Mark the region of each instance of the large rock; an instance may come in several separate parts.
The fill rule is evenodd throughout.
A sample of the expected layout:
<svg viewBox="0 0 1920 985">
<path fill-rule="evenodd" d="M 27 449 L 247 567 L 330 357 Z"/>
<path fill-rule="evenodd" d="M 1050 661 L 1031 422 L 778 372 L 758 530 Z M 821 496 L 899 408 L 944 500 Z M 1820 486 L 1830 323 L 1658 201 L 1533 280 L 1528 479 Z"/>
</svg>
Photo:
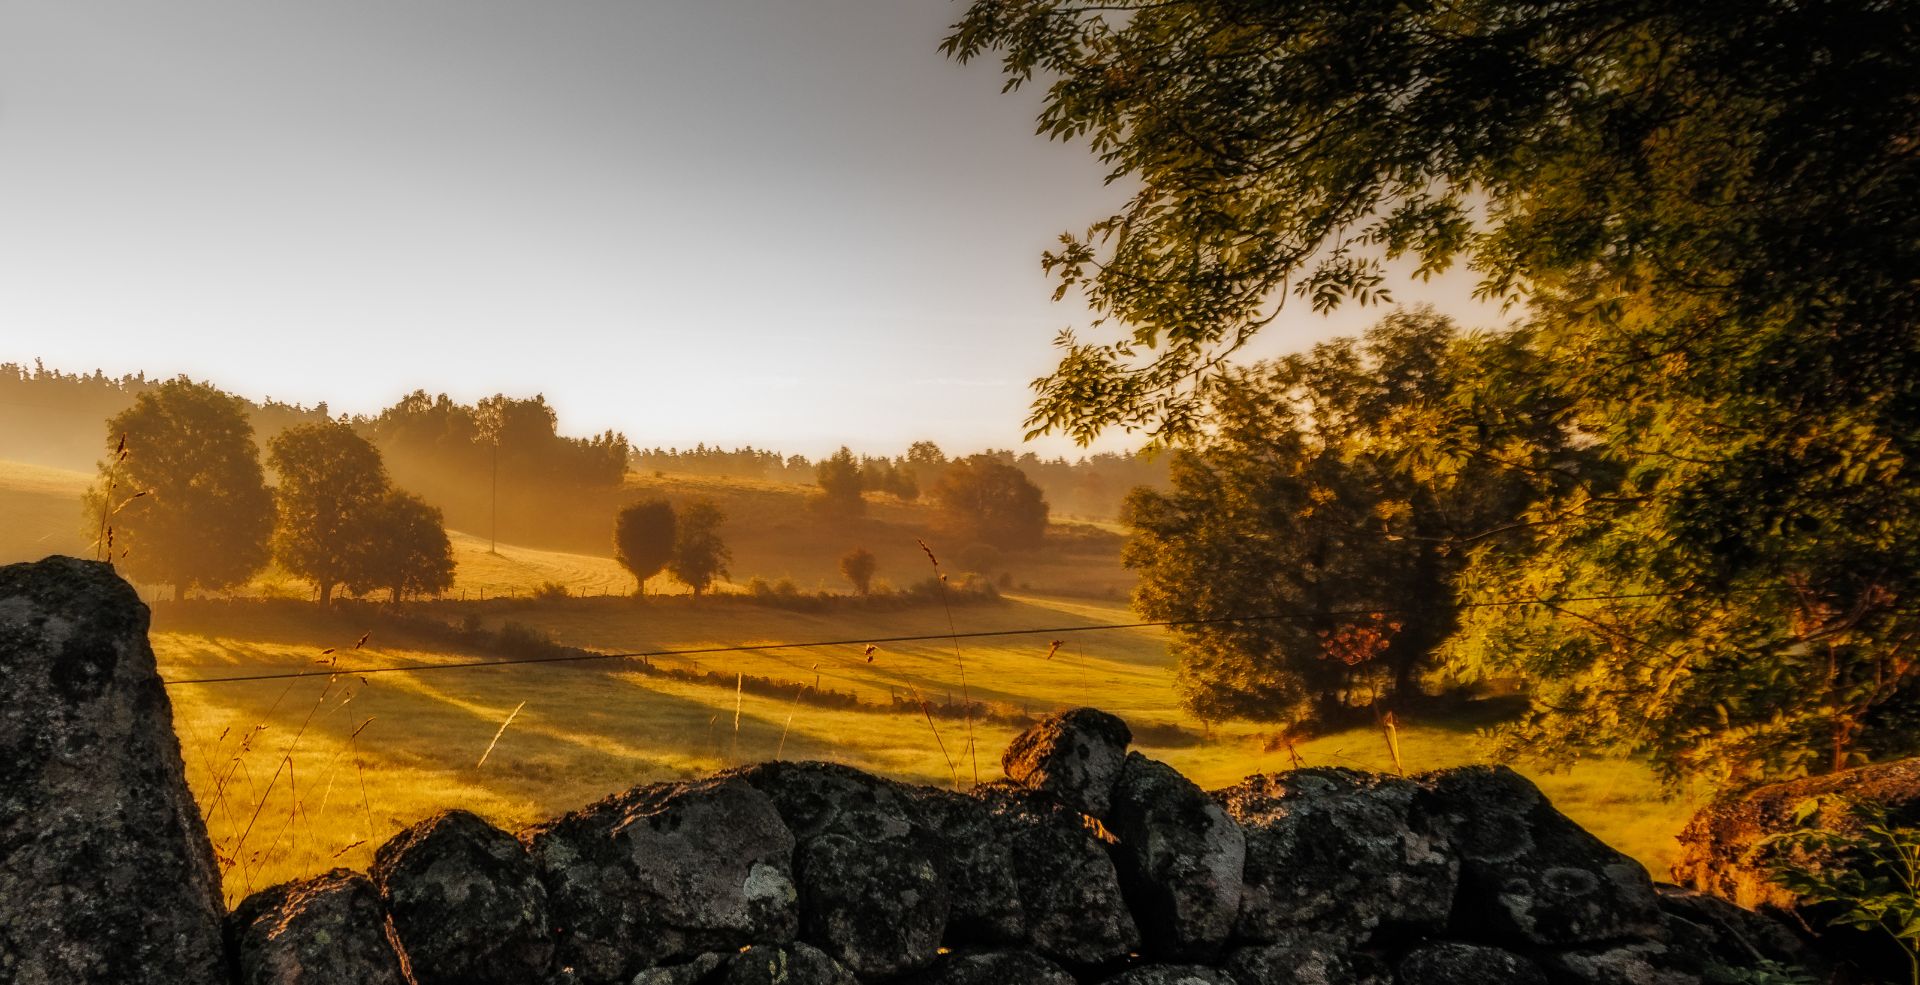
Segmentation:
<svg viewBox="0 0 1920 985">
<path fill-rule="evenodd" d="M 981 799 L 950 791 L 930 788 L 917 792 L 917 816 L 935 842 L 935 861 L 944 876 L 949 904 L 944 944 L 951 948 L 1023 944 L 1025 919 L 1020 901 L 1017 876 L 1018 864 L 1004 827 L 996 821 L 991 806 Z"/>
<path fill-rule="evenodd" d="M 1703 985 L 1702 963 L 1698 955 L 1682 954 L 1657 941 L 1632 941 L 1546 954 L 1542 959 L 1554 985 Z"/>
<path fill-rule="evenodd" d="M 1508 768 L 1475 766 L 1435 772 L 1419 778 L 1425 789 L 1420 801 L 1435 832 L 1448 840 L 1460 861 L 1460 883 L 1454 930 L 1463 936 L 1490 943 L 1512 942 L 1560 947 L 1624 939 L 1657 939 L 1663 930 L 1651 880 L 1639 864 L 1611 848 L 1554 809 L 1533 784 Z"/>
<path fill-rule="evenodd" d="M 108 565 L 58 557 L 0 568 L 0 980 L 16 985 L 112 982 L 130 985 L 213 982 L 224 978 L 220 881 L 201 818 L 187 785 L 169 703 L 147 641 L 148 610 Z"/>
<path fill-rule="evenodd" d="M 1795 910 L 1802 901 L 1771 878 L 1772 867 L 1778 862 L 1801 863 L 1818 860 L 1779 857 L 1768 839 L 1797 829 L 1802 805 L 1815 800 L 1833 805 L 1807 820 L 1816 827 L 1849 834 L 1858 822 L 1843 806 L 1847 802 L 1872 804 L 1886 810 L 1895 826 L 1920 827 L 1920 757 L 1772 784 L 1707 806 L 1696 813 L 1680 834 L 1681 854 L 1672 871 L 1676 882 L 1750 909 Z"/>
<path fill-rule="evenodd" d="M 1397 967 L 1398 985 L 1550 985 L 1540 966 L 1525 957 L 1499 948 L 1455 942 L 1437 942 L 1418 947 L 1404 956 Z"/>
<path fill-rule="evenodd" d="M 716 979 L 720 971 L 732 959 L 732 955 L 716 952 L 708 952 L 685 962 L 642 970 L 633 979 L 630 985 L 707 985 Z"/>
<path fill-rule="evenodd" d="M 1199 965 L 1149 965 L 1132 969 L 1105 981 L 1104 985 L 1237 985 L 1234 979 L 1222 971 Z"/>
<path fill-rule="evenodd" d="M 936 958 L 944 936 L 950 906 L 936 839 L 919 820 L 913 789 L 840 765 L 821 763 L 769 763 L 728 774 L 765 792 L 799 840 L 794 860 L 802 911 L 801 936 L 862 977 L 890 977 L 928 966 Z"/>
<path fill-rule="evenodd" d="M 1121 774 L 1132 731 L 1116 716 L 1091 708 L 1079 708 L 1048 717 L 1014 738 L 1002 756 L 1004 774 L 1015 783 L 1049 794 L 1068 807 L 1096 817 L 1104 817 Z"/>
<path fill-rule="evenodd" d="M 1201 958 L 1216 952 L 1232 931 L 1240 909 L 1246 845 L 1244 833 L 1222 807 L 1172 767 L 1132 752 L 1126 760 L 1107 815 L 1108 825 L 1117 842 L 1112 849 L 1125 891 L 1149 952 L 1168 958 Z"/>
<path fill-rule="evenodd" d="M 277 885 L 248 897 L 229 917 L 240 985 L 406 985 L 407 980 L 393 945 L 377 888 L 365 875 L 338 868 L 315 878 Z"/>
<path fill-rule="evenodd" d="M 1282 942 L 1304 929 L 1313 929 L 1361 942 L 1380 937 L 1417 936 L 1442 929 L 1451 915 L 1460 866 L 1445 838 L 1433 832 L 1418 802 L 1420 787 L 1409 780 L 1336 768 L 1312 768 L 1246 778 L 1241 784 L 1213 793 L 1246 832 L 1245 882 L 1236 933 L 1247 941 Z"/>
<path fill-rule="evenodd" d="M 799 922 L 792 859 L 795 841 L 768 796 L 736 778 L 718 777 L 697 783 L 642 786 L 522 833 L 548 890 L 550 917 L 560 932 L 557 958 L 589 985 L 624 985 L 641 968 L 712 951 L 793 940 Z"/>
<path fill-rule="evenodd" d="M 1373 954 L 1354 950 L 1349 939 L 1308 933 L 1299 935 L 1285 942 L 1241 948 L 1229 956 L 1225 967 L 1239 985 L 1392 985 L 1392 974 L 1385 964 Z"/>
<path fill-rule="evenodd" d="M 1712 896 L 1669 885 L 1656 885 L 1669 943 L 1676 951 L 1699 955 L 1725 967 L 1749 967 L 1766 960 L 1783 966 L 1809 969 L 1816 979 L 1824 981 L 1829 977 L 1820 959 L 1789 924 L 1772 916 L 1743 908 Z"/>
<path fill-rule="evenodd" d="M 544 974 L 554 954 L 545 890 L 537 869 L 519 841 L 468 811 L 444 811 L 401 832 L 376 851 L 372 872 L 419 985 L 518 985 Z"/>
<path fill-rule="evenodd" d="M 957 952 L 943 957 L 932 969 L 912 980 L 913 985 L 1075 985 L 1075 979 L 1057 965 L 1031 952 L 1002 950 L 990 951 Z"/>
<path fill-rule="evenodd" d="M 806 944 L 797 942 L 784 945 L 757 945 L 745 949 L 730 959 L 718 981 L 719 985 L 859 985 L 851 971 L 824 952 Z"/>
<path fill-rule="evenodd" d="M 1020 864 L 1015 875 L 1030 949 L 1068 965 L 1095 966 L 1121 960 L 1140 948 L 1140 932 L 1125 901 L 1114 864 L 1108 852 L 1087 827 L 1083 815 L 1063 807 L 1049 797 L 1007 784 L 988 784 L 973 792 L 992 807 Z"/>
</svg>

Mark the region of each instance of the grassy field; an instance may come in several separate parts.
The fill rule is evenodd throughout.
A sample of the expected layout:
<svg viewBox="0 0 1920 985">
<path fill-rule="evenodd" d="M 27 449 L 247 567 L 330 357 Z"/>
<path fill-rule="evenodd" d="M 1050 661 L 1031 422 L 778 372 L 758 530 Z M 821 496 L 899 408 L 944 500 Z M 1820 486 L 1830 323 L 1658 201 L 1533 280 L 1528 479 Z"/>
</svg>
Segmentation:
<svg viewBox="0 0 1920 985">
<path fill-rule="evenodd" d="M 409 613 L 496 630 L 511 621 L 571 645 L 620 652 L 829 640 L 857 641 L 839 646 L 653 658 L 656 667 L 785 681 L 775 694 L 656 674 L 620 662 L 384 673 L 311 679 L 171 685 L 177 726 L 193 785 L 225 862 L 230 899 L 285 878 L 340 865 L 365 866 L 373 848 L 403 826 L 447 805 L 468 807 L 511 829 L 638 783 L 689 776 L 736 763 L 779 757 L 835 760 L 908 780 L 946 784 L 998 777 L 998 755 L 1017 727 L 1003 720 L 966 722 L 891 710 L 894 698 L 922 697 L 937 705 L 967 694 L 1003 717 L 1092 704 L 1125 716 L 1143 737 L 1136 745 L 1212 788 L 1289 765 L 1293 758 L 1250 723 L 1204 726 L 1179 708 L 1165 638 L 1158 630 L 1057 631 L 1131 620 L 1114 532 L 1079 526 L 1055 529 L 1048 551 L 1007 562 L 1015 587 L 1001 603 L 880 602 L 777 607 L 737 598 L 690 600 L 659 578 L 644 603 L 625 598 L 632 580 L 585 535 L 532 547 L 453 533 L 458 578 L 449 601 L 408 606 Z M 382 629 L 356 651 L 370 608 L 325 612 L 299 603 L 156 604 L 153 644 L 169 681 L 320 668 L 322 659 L 353 667 L 428 667 L 487 657 L 437 632 Z M 916 540 L 925 535 L 925 507 L 876 499 L 866 517 L 834 520 L 809 510 L 806 487 L 694 477 L 634 476 L 622 495 L 710 496 L 728 510 L 734 589 L 751 579 L 792 580 L 802 590 L 838 586 L 837 557 L 856 543 L 880 556 L 882 578 L 904 586 L 933 574 Z M 1664 799 L 1645 768 L 1633 762 L 1604 761 L 1536 779 L 1561 809 L 1662 874 L 1690 804 Z M 91 477 L 82 473 L 0 462 L 0 562 L 87 551 L 77 501 Z M 1410 772 L 1485 760 L 1486 749 L 1469 724 L 1413 721 L 1399 730 L 1403 763 Z M 1303 742 L 1292 751 L 1306 764 L 1393 769 L 1383 735 L 1365 728 Z M 1037 629 L 1056 631 L 969 640 L 880 643 L 868 661 L 864 641 L 949 632 Z M 306 598 L 309 585 L 269 571 L 240 595 Z M 861 710 L 809 703 L 807 685 L 858 697 Z M 531 600 L 531 591 L 550 581 L 583 598 Z M 958 561 L 936 535 L 933 545 L 950 571 Z"/>
<path fill-rule="evenodd" d="M 170 691 L 192 782 L 229 870 L 229 896 L 330 865 L 365 865 L 372 849 L 401 827 L 444 806 L 462 805 L 511 828 L 628 787 L 773 757 L 826 759 L 917 782 L 970 785 L 975 774 L 965 721 L 883 711 L 823 708 L 808 702 L 803 687 L 818 672 L 823 686 L 879 703 L 913 688 L 936 702 L 960 685 L 951 643 L 882 645 L 869 665 L 859 645 L 701 657 L 701 668 L 792 681 L 794 698 L 642 674 L 619 662 L 404 672 L 274 681 L 172 685 Z M 1144 733 L 1137 746 L 1210 787 L 1289 766 L 1290 756 L 1246 724 L 1203 730 L 1178 708 L 1162 642 L 1150 631 L 1080 633 L 1048 661 L 1045 636 L 963 641 L 961 654 L 974 698 L 1037 713 L 1086 703 L 1113 709 Z M 806 614 L 743 603 L 665 599 L 643 604 L 573 600 L 471 606 L 487 624 L 511 620 L 584 645 L 624 650 L 943 632 L 947 615 L 937 604 L 882 612 L 846 609 Z M 170 680 L 313 668 L 332 658 L 349 667 L 425 667 L 484 657 L 407 631 L 382 631 L 354 651 L 360 631 L 351 613 L 328 615 L 298 607 L 210 606 L 157 608 L 155 649 Z M 1633 762 L 1603 762 L 1536 779 L 1562 809 L 1661 874 L 1690 804 L 1663 799 L 1647 771 Z M 1039 625 L 1061 627 L 1124 619 L 1126 610 L 1036 597 L 953 609 L 960 632 Z M 1485 749 L 1470 727 L 1414 721 L 1399 731 L 1403 763 L 1411 771 L 1482 761 Z M 1391 770 L 1392 763 L 1381 733 L 1368 729 L 1320 737 L 1294 749 L 1305 763 Z M 1017 729 L 1013 724 L 978 721 L 972 728 L 980 779 L 999 777 L 998 754 Z"/>
</svg>

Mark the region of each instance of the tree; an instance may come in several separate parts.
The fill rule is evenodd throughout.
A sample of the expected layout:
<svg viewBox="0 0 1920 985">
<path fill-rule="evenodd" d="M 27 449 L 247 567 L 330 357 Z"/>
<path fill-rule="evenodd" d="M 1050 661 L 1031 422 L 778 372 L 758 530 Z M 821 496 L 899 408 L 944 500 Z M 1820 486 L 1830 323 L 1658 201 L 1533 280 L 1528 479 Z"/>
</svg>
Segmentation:
<svg viewBox="0 0 1920 985">
<path fill-rule="evenodd" d="M 697 597 L 710 587 L 716 577 L 725 577 L 732 554 L 718 534 L 718 528 L 725 522 L 725 514 L 710 500 L 702 498 L 691 501 L 678 511 L 674 555 L 667 567 L 671 574 L 690 588 Z"/>
<path fill-rule="evenodd" d="M 1089 439 L 1104 426 L 1143 427 L 1172 442 L 1204 432 L 1210 384 L 1291 294 L 1318 309 L 1382 296 L 1381 259 L 1410 258 L 1426 274 L 1465 258 L 1490 296 L 1527 302 L 1547 388 L 1563 394 L 1591 466 L 1522 517 L 1520 543 L 1480 548 L 1463 577 L 1475 602 L 1497 602 L 1519 589 L 1545 603 L 1478 607 L 1447 649 L 1461 670 L 1526 674 L 1536 684 L 1536 709 L 1515 738 L 1536 753 L 1644 750 L 1666 774 L 1734 783 L 1920 751 L 1912 716 L 1920 683 L 1920 560 L 1910 550 L 1920 501 L 1920 236 L 1915 233 L 1920 157 L 1910 150 L 1920 99 L 1920 57 L 1901 5 L 1858 0 L 1768 4 L 1478 0 L 1443 5 L 1130 0 L 1094 7 L 1058 0 L 977 0 L 947 43 L 957 58 L 1000 52 L 1011 84 L 1050 77 L 1041 130 L 1058 139 L 1087 137 L 1115 176 L 1141 188 L 1125 208 L 1044 257 L 1062 289 L 1083 291 L 1113 339 L 1063 337 L 1060 367 L 1042 383 L 1030 425 Z M 1513 448 L 1515 461 L 1537 468 L 1543 455 Z"/>
<path fill-rule="evenodd" d="M 1135 489 L 1122 517 L 1132 530 L 1123 560 L 1141 573 L 1134 603 L 1147 618 L 1192 623 L 1172 629 L 1182 697 L 1201 717 L 1335 723 L 1351 709 L 1377 705 L 1405 707 L 1421 695 L 1421 676 L 1456 625 L 1455 580 L 1475 546 L 1490 543 L 1562 474 L 1550 469 L 1534 474 L 1496 464 L 1494 453 L 1515 442 L 1561 450 L 1560 466 L 1577 460 L 1557 426 L 1554 406 L 1534 395 L 1514 406 L 1499 429 L 1483 427 L 1490 415 L 1461 413 L 1463 394 L 1491 391 L 1482 381 L 1489 365 L 1529 356 L 1521 336 L 1461 336 L 1446 318 L 1423 310 L 1391 314 L 1359 340 L 1338 339 L 1303 353 L 1237 371 L 1212 385 L 1213 425 L 1205 439 L 1172 456 L 1170 490 Z"/>
<path fill-rule="evenodd" d="M 864 512 L 865 504 L 862 494 L 864 484 L 857 461 L 849 449 L 844 446 L 816 466 L 816 481 L 823 493 L 822 502 L 829 510 L 848 515 L 857 515 Z"/>
<path fill-rule="evenodd" d="M 245 582 L 266 564 L 274 512 L 243 400 L 181 376 L 138 394 L 131 406 L 107 421 L 109 459 L 100 465 L 99 478 L 86 499 L 90 533 L 103 538 L 102 551 L 136 579 L 173 586 L 177 596 L 197 588 L 220 589 Z"/>
<path fill-rule="evenodd" d="M 1045 533 L 1049 509 L 1040 491 L 1019 468 L 999 461 L 987 455 L 976 455 L 950 463 L 932 489 L 939 525 L 952 536 L 1005 549 L 1037 548 Z"/>
<path fill-rule="evenodd" d="M 864 547 L 855 547 L 840 559 L 840 571 L 854 586 L 858 594 L 865 596 L 870 593 L 872 579 L 877 567 L 876 557 Z"/>
<path fill-rule="evenodd" d="M 654 498 L 633 503 L 622 509 L 616 516 L 613 538 L 615 559 L 637 579 L 636 593 L 644 596 L 646 580 L 661 572 L 674 557 L 677 541 L 675 512 L 665 499 Z"/>
<path fill-rule="evenodd" d="M 455 567 L 441 512 L 413 494 L 391 489 L 373 503 L 365 519 L 358 552 L 344 580 L 350 590 L 361 595 L 381 588 L 390 591 L 391 601 L 398 603 L 409 594 L 437 594 L 452 587 Z"/>
<path fill-rule="evenodd" d="M 343 422 L 294 426 L 276 436 L 269 444 L 269 463 L 280 479 L 276 492 L 279 521 L 273 540 L 274 558 L 289 572 L 315 582 L 322 606 L 330 603 L 335 586 L 359 577 L 375 535 L 376 511 L 387 496 L 388 482 L 379 452 Z"/>
</svg>

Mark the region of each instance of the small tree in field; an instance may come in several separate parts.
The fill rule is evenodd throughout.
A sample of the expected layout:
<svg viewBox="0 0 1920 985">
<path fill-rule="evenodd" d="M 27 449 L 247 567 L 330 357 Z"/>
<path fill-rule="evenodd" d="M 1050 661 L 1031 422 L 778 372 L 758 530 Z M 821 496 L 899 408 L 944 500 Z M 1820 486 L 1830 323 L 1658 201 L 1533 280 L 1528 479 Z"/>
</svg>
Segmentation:
<svg viewBox="0 0 1920 985">
<path fill-rule="evenodd" d="M 176 594 L 200 588 L 222 588 L 245 581 L 266 564 L 273 525 L 273 499 L 267 489 L 244 402 L 212 387 L 180 377 L 139 395 L 132 406 L 107 421 L 109 461 L 100 466 L 100 480 L 87 494 L 88 534 L 102 538 L 101 550 L 137 579 L 174 586 Z"/>
<path fill-rule="evenodd" d="M 686 505 L 678 514 L 674 554 L 667 567 L 671 574 L 690 588 L 696 597 L 710 588 L 715 578 L 727 576 L 727 565 L 731 559 L 730 551 L 718 535 L 718 529 L 725 520 L 725 515 L 710 499 L 697 499 Z"/>
<path fill-rule="evenodd" d="M 637 594 L 645 595 L 645 581 L 663 570 L 674 557 L 676 542 L 676 517 L 672 506 L 665 500 L 656 498 L 633 503 L 621 510 L 616 517 L 613 539 L 616 560 L 637 579 Z"/>
<path fill-rule="evenodd" d="M 387 478 L 379 452 L 344 423 L 296 425 L 275 437 L 269 445 L 269 463 L 280 477 L 276 495 L 280 522 L 273 538 L 274 557 L 290 572 L 316 583 L 320 605 L 330 604 L 334 587 L 358 576 L 372 542 L 376 511 L 388 493 Z"/>
<path fill-rule="evenodd" d="M 865 503 L 861 495 L 864 483 L 857 461 L 849 449 L 844 446 L 816 466 L 816 481 L 822 491 L 822 502 L 831 511 L 848 515 L 858 515 L 864 511 Z"/>
<path fill-rule="evenodd" d="M 416 496 L 399 490 L 390 490 L 368 511 L 360 551 L 346 584 L 356 595 L 383 588 L 391 592 L 391 600 L 396 603 L 409 594 L 436 594 L 452 587 L 455 567 L 450 543 L 444 528 L 441 511 Z"/>
<path fill-rule="evenodd" d="M 877 568 L 877 561 L 874 555 L 864 547 L 856 547 L 843 556 L 840 562 L 840 569 L 844 576 L 852 583 L 859 594 L 864 596 L 870 594 L 872 578 Z"/>
</svg>

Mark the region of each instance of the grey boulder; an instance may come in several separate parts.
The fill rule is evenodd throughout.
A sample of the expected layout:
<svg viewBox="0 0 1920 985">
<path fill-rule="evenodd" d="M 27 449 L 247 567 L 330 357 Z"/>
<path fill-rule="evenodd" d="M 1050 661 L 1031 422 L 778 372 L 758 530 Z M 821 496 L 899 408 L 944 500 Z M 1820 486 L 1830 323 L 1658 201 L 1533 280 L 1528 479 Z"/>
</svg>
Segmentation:
<svg viewBox="0 0 1920 985">
<path fill-rule="evenodd" d="M 411 826 L 377 849 L 371 871 L 419 985 L 514 985 L 537 977 L 546 970 L 554 954 L 545 890 L 533 861 L 515 838 L 468 811 L 446 811 Z"/>
<path fill-rule="evenodd" d="M 1549 985 L 1548 979 L 1538 965 L 1526 957 L 1493 947 L 1456 942 L 1439 942 L 1418 947 L 1403 957 L 1397 968 L 1398 982 L 1402 985 Z"/>
<path fill-rule="evenodd" d="M 912 980 L 913 985 L 1076 985 L 1073 977 L 1051 961 L 1030 952 L 1009 950 L 960 952 L 944 956 L 932 969 Z"/>
<path fill-rule="evenodd" d="M 1445 837 L 1460 860 L 1460 883 L 1454 930 L 1461 937 L 1488 943 L 1506 942 L 1564 947 L 1631 938 L 1658 939 L 1663 928 L 1651 880 L 1642 866 L 1610 847 L 1557 811 L 1532 783 L 1506 767 L 1473 766 L 1440 771 L 1419 777 L 1424 789 L 1419 801 L 1436 833 Z"/>
<path fill-rule="evenodd" d="M 1305 927 L 1364 941 L 1389 931 L 1394 937 L 1430 933 L 1445 927 L 1452 910 L 1460 866 L 1446 839 L 1433 832 L 1417 801 L 1421 788 L 1409 780 L 1336 768 L 1312 768 L 1246 778 L 1241 784 L 1213 793 L 1246 832 L 1245 884 L 1237 925 L 1238 936 L 1248 941 L 1271 942 L 1286 940 Z"/>
<path fill-rule="evenodd" d="M 200 813 L 188 788 L 171 708 L 147 640 L 148 610 L 107 564 L 56 557 L 0 568 L 0 981 L 22 985 L 111 982 L 133 985 L 192 985 L 224 979 L 221 883 Z"/>
<path fill-rule="evenodd" d="M 1071 809 L 1097 817 L 1104 817 L 1122 770 L 1132 733 L 1123 720 L 1093 708 L 1079 708 L 1047 717 L 1015 738 L 1002 755 L 1002 766 L 1008 780 L 1049 795 Z"/>
<path fill-rule="evenodd" d="M 1112 849 L 1122 884 L 1150 954 L 1173 958 L 1203 958 L 1217 951 L 1233 930 L 1241 905 L 1246 839 L 1241 829 L 1222 807 L 1172 767 L 1132 752 L 1126 760 L 1108 812 L 1108 827 L 1117 841 Z"/>
<path fill-rule="evenodd" d="M 623 985 L 641 968 L 756 943 L 783 943 L 793 939 L 798 925 L 797 897 L 792 867 L 794 840 L 769 798 L 746 783 L 723 776 L 693 783 L 639 787 L 522 833 L 546 885 L 552 922 L 559 928 L 558 959 L 589 985 Z"/>
<path fill-rule="evenodd" d="M 407 985 L 400 959 L 394 948 L 377 888 L 365 875 L 338 868 L 314 878 L 278 885 L 249 896 L 229 917 L 240 985 Z"/>
</svg>

